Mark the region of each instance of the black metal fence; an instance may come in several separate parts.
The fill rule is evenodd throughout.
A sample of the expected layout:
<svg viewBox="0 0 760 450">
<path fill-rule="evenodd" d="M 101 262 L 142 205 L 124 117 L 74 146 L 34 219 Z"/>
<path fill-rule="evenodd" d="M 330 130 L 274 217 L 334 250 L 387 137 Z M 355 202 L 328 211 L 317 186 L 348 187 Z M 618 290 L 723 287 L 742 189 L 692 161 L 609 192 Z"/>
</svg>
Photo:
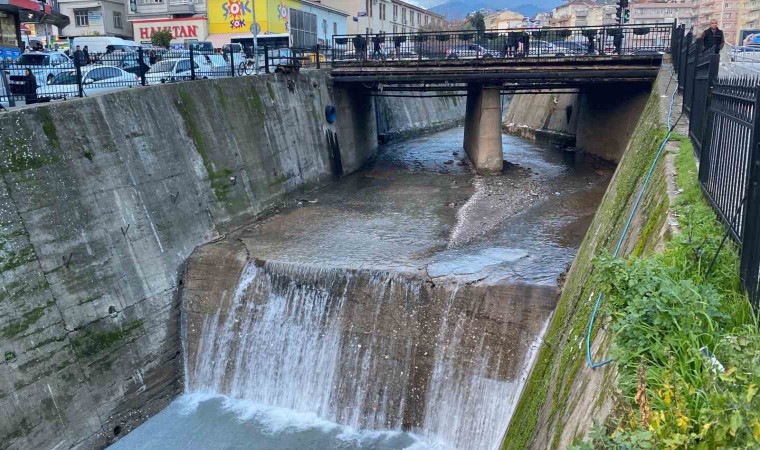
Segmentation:
<svg viewBox="0 0 760 450">
<path fill-rule="evenodd" d="M 75 97 L 81 97 L 142 86 L 174 82 L 269 73 L 293 73 L 305 68 L 321 68 L 327 60 L 325 53 L 331 51 L 318 46 L 311 48 L 296 48 L 290 47 L 276 48 L 260 47 L 256 53 L 245 51 L 241 47 L 227 46 L 224 50 L 206 51 L 191 47 L 183 50 L 149 49 L 139 48 L 135 51 L 117 51 L 105 53 L 92 53 L 81 50 L 71 53 L 57 52 L 31 52 L 23 54 L 19 59 L 11 63 L 0 61 L 0 105 L 7 107 Z"/>
<path fill-rule="evenodd" d="M 568 56 L 643 55 L 659 54 L 669 51 L 673 44 L 671 24 L 653 24 L 649 25 L 634 25 L 586 27 L 493 29 L 480 32 L 473 30 L 370 34 L 362 35 L 337 35 L 333 37 L 331 59 L 334 65 L 373 61 L 379 62 L 386 61 L 464 59 L 521 58 Z"/>
<path fill-rule="evenodd" d="M 760 195 L 760 88 L 760 79 L 742 77 L 718 78 L 719 56 L 713 49 L 703 49 L 701 42 L 681 26 L 675 31 L 672 50 L 674 67 L 678 73 L 679 88 L 683 93 L 683 110 L 690 118 L 689 135 L 700 163 L 699 180 L 705 194 L 741 250 L 740 275 L 744 286 L 756 311 L 760 310 Z"/>
</svg>

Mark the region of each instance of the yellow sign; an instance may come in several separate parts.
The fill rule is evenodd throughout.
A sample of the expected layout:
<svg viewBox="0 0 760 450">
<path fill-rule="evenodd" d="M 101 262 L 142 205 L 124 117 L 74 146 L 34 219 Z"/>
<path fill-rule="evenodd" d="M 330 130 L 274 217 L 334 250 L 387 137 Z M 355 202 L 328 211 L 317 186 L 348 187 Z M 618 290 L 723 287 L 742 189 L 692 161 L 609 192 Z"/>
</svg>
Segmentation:
<svg viewBox="0 0 760 450">
<path fill-rule="evenodd" d="M 208 0 L 207 9 L 209 28 L 209 34 L 237 34 L 250 32 L 253 21 L 253 8 L 256 7 L 256 16 L 259 27 L 259 34 L 277 34 L 289 32 L 289 23 L 290 9 L 301 9 L 300 2 L 292 0 Z"/>
</svg>

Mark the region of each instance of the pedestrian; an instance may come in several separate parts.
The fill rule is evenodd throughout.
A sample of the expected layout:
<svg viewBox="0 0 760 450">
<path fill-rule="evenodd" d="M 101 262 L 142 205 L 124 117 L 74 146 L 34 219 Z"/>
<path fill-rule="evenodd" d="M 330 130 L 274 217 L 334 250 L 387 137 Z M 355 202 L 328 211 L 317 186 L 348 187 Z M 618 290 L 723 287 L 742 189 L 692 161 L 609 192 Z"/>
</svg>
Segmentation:
<svg viewBox="0 0 760 450">
<path fill-rule="evenodd" d="M 623 34 L 623 30 L 621 29 L 616 29 L 613 38 L 613 45 L 615 49 L 615 54 L 616 52 L 619 56 L 622 52 Z"/>
<path fill-rule="evenodd" d="M 394 47 L 395 57 L 397 60 L 400 59 L 401 47 L 401 37 L 399 36 L 395 36 L 394 39 Z"/>
<path fill-rule="evenodd" d="M 702 32 L 699 37 L 703 43 L 704 50 L 719 53 L 725 45 L 724 32 L 718 28 L 718 21 L 711 18 L 709 28 Z"/>
<path fill-rule="evenodd" d="M 353 46 L 354 44 L 355 53 L 355 57 L 357 60 L 361 59 L 361 37 L 359 34 L 355 34 L 357 35 L 352 39 Z"/>
<path fill-rule="evenodd" d="M 529 44 L 530 40 L 530 36 L 528 32 L 524 32 L 520 38 L 517 45 L 521 47 L 520 56 L 526 57 L 530 56 L 530 48 Z"/>
<path fill-rule="evenodd" d="M 595 35 L 591 33 L 588 33 L 587 36 L 588 43 L 587 44 L 587 54 L 589 55 L 593 55 L 595 51 Z"/>
<path fill-rule="evenodd" d="M 151 50 L 149 53 L 149 62 L 151 66 L 155 65 L 157 61 L 157 55 L 155 50 Z"/>
<path fill-rule="evenodd" d="M 38 86 L 34 75 L 28 67 L 25 72 L 25 77 L 23 89 L 23 93 L 25 97 L 26 104 L 32 104 L 37 102 L 37 95 L 36 91 Z"/>
<path fill-rule="evenodd" d="M 76 67 L 80 67 L 86 65 L 86 59 L 84 54 L 82 50 L 78 44 L 75 48 L 74 55 L 73 53 L 74 64 Z"/>
<path fill-rule="evenodd" d="M 382 46 L 383 38 L 379 31 L 373 39 L 373 50 L 372 59 L 378 59 L 383 59 L 384 56 L 382 52 Z"/>
<path fill-rule="evenodd" d="M 87 45 L 86 44 L 83 48 L 82 52 L 83 52 L 85 64 L 89 65 L 91 62 L 90 56 L 89 54 L 89 50 Z"/>
</svg>

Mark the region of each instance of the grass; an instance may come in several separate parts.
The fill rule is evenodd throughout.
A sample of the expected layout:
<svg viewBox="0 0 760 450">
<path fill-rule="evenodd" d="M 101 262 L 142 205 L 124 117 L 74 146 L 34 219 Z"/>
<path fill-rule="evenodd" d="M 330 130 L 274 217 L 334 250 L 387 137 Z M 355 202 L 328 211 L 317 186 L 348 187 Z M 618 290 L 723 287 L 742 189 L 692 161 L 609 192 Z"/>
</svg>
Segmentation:
<svg viewBox="0 0 760 450">
<path fill-rule="evenodd" d="M 622 413 L 604 426 L 598 425 L 590 435 L 590 441 L 577 445 L 578 449 L 614 448 L 701 449 L 739 448 L 760 448 L 760 339 L 757 320 L 739 284 L 738 251 L 731 241 L 717 254 L 726 230 L 704 197 L 697 180 L 697 171 L 690 142 L 682 137 L 676 160 L 676 183 L 681 193 L 671 208 L 679 219 L 682 232 L 667 242 L 662 253 L 619 259 L 603 256 L 597 259 L 596 281 L 606 294 L 606 313 L 612 318 L 613 344 L 611 350 L 618 372 L 618 388 L 623 396 Z M 716 255 L 715 264 L 708 273 L 707 269 Z"/>
</svg>

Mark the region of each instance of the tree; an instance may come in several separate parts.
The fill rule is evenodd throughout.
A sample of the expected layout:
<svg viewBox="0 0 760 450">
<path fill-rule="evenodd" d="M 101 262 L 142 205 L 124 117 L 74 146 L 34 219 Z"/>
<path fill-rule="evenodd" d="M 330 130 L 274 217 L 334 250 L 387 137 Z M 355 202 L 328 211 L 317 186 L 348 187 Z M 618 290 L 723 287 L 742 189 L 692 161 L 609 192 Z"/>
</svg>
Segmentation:
<svg viewBox="0 0 760 450">
<path fill-rule="evenodd" d="M 167 30 L 156 30 L 151 37 L 151 42 L 153 46 L 168 48 L 172 39 L 171 31 Z"/>
<path fill-rule="evenodd" d="M 477 30 L 478 34 L 484 34 L 486 27 L 484 17 L 482 13 L 479 11 L 472 14 L 467 17 L 467 24 L 471 26 L 473 29 Z"/>
</svg>

